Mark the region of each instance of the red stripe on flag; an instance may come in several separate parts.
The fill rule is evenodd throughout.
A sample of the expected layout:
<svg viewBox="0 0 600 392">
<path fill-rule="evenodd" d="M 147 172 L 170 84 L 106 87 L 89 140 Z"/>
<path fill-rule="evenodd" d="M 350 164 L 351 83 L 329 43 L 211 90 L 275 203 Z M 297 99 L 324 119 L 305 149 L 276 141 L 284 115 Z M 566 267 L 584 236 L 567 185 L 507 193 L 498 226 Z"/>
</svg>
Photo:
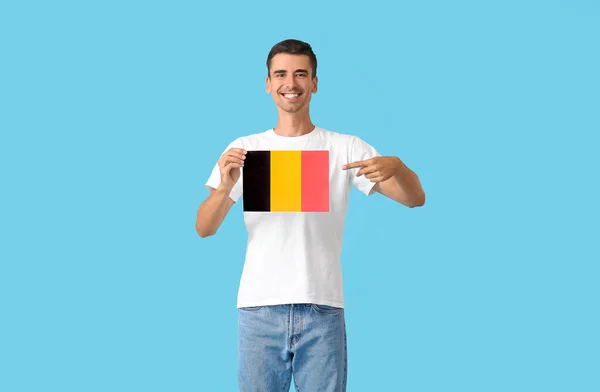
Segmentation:
<svg viewBox="0 0 600 392">
<path fill-rule="evenodd" d="M 306 212 L 329 212 L 329 151 L 302 151 L 301 160 L 302 165 L 301 169 L 302 177 L 302 184 L 301 189 L 302 193 L 301 202 L 301 211 Z"/>
</svg>

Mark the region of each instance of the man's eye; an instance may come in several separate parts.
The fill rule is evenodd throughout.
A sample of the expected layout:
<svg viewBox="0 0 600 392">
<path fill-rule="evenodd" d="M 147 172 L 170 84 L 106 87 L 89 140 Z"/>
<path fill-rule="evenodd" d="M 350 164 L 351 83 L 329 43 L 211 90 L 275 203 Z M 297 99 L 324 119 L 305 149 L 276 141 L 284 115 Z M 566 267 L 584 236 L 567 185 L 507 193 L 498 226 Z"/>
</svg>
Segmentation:
<svg viewBox="0 0 600 392">
<path fill-rule="evenodd" d="M 305 75 L 301 73 L 300 73 L 295 76 L 299 77 L 304 77 Z"/>
</svg>

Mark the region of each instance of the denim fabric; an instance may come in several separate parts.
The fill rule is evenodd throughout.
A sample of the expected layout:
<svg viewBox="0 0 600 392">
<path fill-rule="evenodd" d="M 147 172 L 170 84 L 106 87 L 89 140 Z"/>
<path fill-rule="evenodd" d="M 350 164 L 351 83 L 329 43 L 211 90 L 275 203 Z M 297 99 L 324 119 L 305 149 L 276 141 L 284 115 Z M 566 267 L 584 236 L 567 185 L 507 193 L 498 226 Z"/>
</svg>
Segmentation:
<svg viewBox="0 0 600 392">
<path fill-rule="evenodd" d="M 287 304 L 278 305 L 238 308 L 238 379 L 241 392 L 288 392 L 293 378 L 296 392 L 345 392 L 347 377 L 347 351 L 344 309 L 330 306 L 313 304 Z"/>
</svg>

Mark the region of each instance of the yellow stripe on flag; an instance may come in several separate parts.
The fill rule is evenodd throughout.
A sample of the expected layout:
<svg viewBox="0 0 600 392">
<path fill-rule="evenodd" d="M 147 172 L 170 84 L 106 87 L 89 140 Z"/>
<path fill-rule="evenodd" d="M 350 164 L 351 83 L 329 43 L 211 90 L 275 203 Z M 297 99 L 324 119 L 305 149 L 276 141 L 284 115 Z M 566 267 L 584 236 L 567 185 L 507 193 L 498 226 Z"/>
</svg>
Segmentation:
<svg viewBox="0 0 600 392">
<path fill-rule="evenodd" d="M 270 194 L 271 211 L 301 211 L 301 151 L 271 151 L 270 180 Z"/>
</svg>

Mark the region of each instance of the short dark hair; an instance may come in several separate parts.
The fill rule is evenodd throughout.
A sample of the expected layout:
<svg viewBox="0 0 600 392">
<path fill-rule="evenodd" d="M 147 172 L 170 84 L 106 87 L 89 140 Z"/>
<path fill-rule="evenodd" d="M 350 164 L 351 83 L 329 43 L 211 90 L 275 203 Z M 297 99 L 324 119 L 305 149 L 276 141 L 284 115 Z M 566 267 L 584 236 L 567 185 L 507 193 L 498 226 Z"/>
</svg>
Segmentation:
<svg viewBox="0 0 600 392">
<path fill-rule="evenodd" d="M 291 39 L 286 40 L 282 41 L 273 46 L 268 55 L 266 63 L 268 72 L 268 76 L 270 76 L 270 66 L 272 58 L 277 54 L 282 53 L 297 55 L 305 55 L 309 57 L 313 71 L 312 74 L 312 78 L 316 77 L 317 71 L 317 60 L 315 55 L 311 47 L 308 43 L 299 40 Z"/>
</svg>

